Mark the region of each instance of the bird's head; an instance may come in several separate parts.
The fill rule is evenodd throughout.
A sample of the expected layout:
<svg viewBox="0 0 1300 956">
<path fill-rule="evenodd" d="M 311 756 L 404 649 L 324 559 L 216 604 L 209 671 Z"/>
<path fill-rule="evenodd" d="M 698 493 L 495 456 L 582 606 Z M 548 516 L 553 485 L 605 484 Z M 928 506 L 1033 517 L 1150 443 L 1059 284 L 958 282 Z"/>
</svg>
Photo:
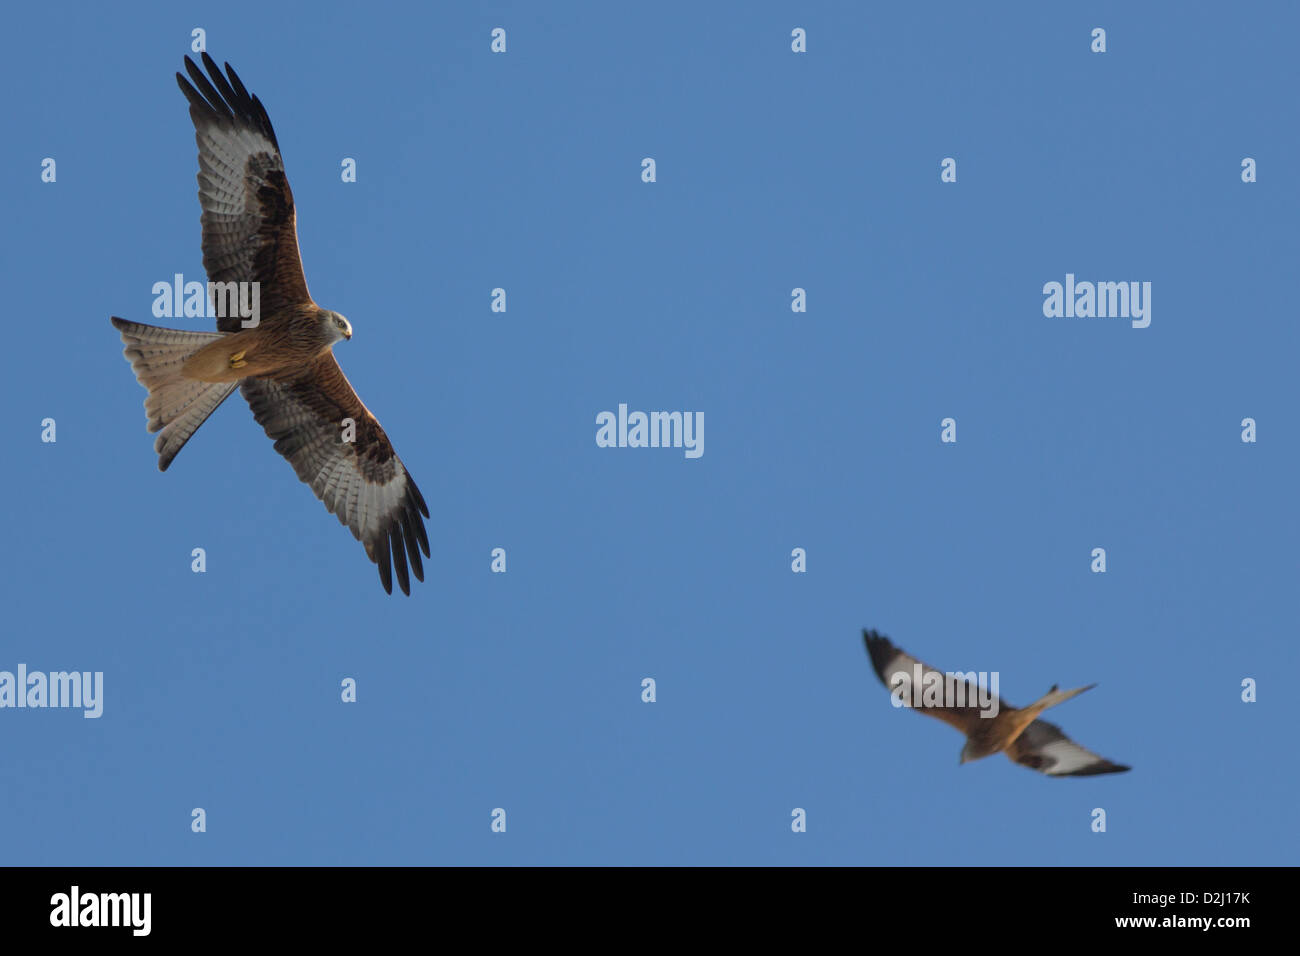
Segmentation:
<svg viewBox="0 0 1300 956">
<path fill-rule="evenodd" d="M 352 328 L 348 320 L 340 313 L 326 310 L 322 312 L 322 320 L 327 336 L 331 343 L 352 338 Z"/>
</svg>

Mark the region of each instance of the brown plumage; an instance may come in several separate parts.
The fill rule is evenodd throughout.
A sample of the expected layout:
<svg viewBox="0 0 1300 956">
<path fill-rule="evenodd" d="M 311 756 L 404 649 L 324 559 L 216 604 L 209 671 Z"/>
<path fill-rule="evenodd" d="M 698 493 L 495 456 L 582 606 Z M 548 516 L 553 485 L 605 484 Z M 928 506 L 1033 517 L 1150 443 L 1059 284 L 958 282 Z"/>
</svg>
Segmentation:
<svg viewBox="0 0 1300 956">
<path fill-rule="evenodd" d="M 986 716 L 979 706 L 975 687 L 968 681 L 954 682 L 954 691 L 959 689 L 957 698 L 915 708 L 960 730 L 968 738 L 960 756 L 963 763 L 1001 752 L 1017 763 L 1051 776 L 1084 776 L 1128 771 L 1130 767 L 1113 763 L 1075 744 L 1055 725 L 1037 718 L 1038 714 L 1096 686 L 1090 685 L 1061 692 L 1054 684 L 1047 694 L 1026 708 L 1016 708 L 996 697 L 996 716 Z M 912 687 L 919 669 L 922 683 L 943 679 L 944 675 L 900 650 L 885 637 L 874 631 L 864 630 L 863 636 L 873 667 L 881 681 L 892 692 L 900 688 L 904 706 L 912 706 Z"/>
<path fill-rule="evenodd" d="M 145 402 L 149 431 L 160 433 L 155 443 L 161 471 L 166 469 L 197 428 L 239 386 L 256 419 L 298 475 L 364 546 L 389 594 L 395 571 L 400 590 L 409 595 L 409 573 L 423 581 L 422 557 L 431 555 L 422 517 L 429 517 L 428 507 L 380 425 L 353 390 L 332 354 L 334 344 L 351 336 L 351 326 L 341 314 L 320 308 L 309 294 L 299 255 L 294 202 L 273 128 L 260 100 L 250 95 L 228 63 L 225 76 L 207 53 L 201 54 L 207 75 L 187 56 L 184 63 L 190 80 L 177 73 L 178 84 L 189 102 L 198 146 L 203 262 L 210 283 L 256 283 L 259 310 L 258 316 L 221 315 L 215 333 L 163 329 L 112 317 L 140 382 L 150 392 Z"/>
</svg>

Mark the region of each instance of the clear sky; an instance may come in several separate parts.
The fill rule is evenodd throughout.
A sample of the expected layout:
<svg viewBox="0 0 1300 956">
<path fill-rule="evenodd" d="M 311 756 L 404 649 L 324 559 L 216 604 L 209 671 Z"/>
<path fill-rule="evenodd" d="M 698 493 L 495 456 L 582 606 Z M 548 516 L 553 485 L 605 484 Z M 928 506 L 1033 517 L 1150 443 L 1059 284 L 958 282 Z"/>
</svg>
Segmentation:
<svg viewBox="0 0 1300 956">
<path fill-rule="evenodd" d="M 1292 6 L 774 3 L 292 5 L 225 4 L 18 4 L 5 8 L 0 61 L 8 102 L 0 172 L 0 260 L 5 290 L 6 523 L 0 670 L 103 672 L 102 717 L 67 709 L 0 709 L 0 861 L 21 864 L 1294 864 L 1297 531 L 1297 229 L 1296 14 Z M 160 475 L 136 384 L 108 316 L 196 330 L 209 320 L 153 318 L 154 282 L 202 278 L 194 132 L 175 79 L 196 26 L 270 111 L 297 201 L 301 249 L 312 296 L 355 326 L 337 358 L 424 490 L 433 555 L 411 597 L 385 595 L 362 549 L 298 480 L 235 395 Z M 996 757 L 959 767 L 960 735 L 937 721 L 893 709 L 861 646 L 866 626 L 940 669 L 995 671 L 1008 701 L 1026 705 L 1053 685 L 1099 685 L 1051 713 L 1071 736 L 1132 773 L 1052 780 Z M 597 415 L 619 408 L 703 414 L 704 449 L 597 447 Z M 1044 288 L 1082 281 L 1150 283 L 1148 328 L 1124 318 L 1046 317 Z"/>
</svg>

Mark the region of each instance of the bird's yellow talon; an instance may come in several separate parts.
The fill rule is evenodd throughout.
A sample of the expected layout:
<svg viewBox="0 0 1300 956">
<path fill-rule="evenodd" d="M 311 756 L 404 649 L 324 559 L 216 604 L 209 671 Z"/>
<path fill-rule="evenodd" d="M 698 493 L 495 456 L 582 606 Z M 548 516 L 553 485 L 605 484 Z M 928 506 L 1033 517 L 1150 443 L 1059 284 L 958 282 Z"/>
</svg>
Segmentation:
<svg viewBox="0 0 1300 956">
<path fill-rule="evenodd" d="M 230 368 L 235 369 L 241 368 L 247 366 L 248 363 L 243 360 L 247 350 L 242 350 L 236 353 L 235 353 L 230 356 Z"/>
</svg>

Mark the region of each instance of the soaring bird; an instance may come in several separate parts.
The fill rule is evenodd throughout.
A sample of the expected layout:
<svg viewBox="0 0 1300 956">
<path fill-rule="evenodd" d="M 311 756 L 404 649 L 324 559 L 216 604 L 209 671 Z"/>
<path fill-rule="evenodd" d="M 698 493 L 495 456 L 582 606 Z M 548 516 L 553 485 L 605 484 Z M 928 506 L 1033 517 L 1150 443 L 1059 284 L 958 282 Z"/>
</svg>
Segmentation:
<svg viewBox="0 0 1300 956">
<path fill-rule="evenodd" d="M 175 75 L 187 100 L 198 147 L 203 262 L 210 292 L 256 308 L 218 311 L 217 332 L 180 331 L 112 318 L 140 384 L 149 391 L 145 404 L 149 432 L 159 433 L 154 445 L 163 472 L 202 423 L 238 387 L 276 449 L 331 512 L 362 542 L 390 595 L 394 570 L 402 592 L 410 595 L 408 567 L 423 582 L 421 554 L 431 555 L 423 518 L 430 517 L 426 503 L 376 418 L 358 397 L 333 356 L 333 345 L 352 336 L 352 326 L 342 314 L 319 307 L 309 294 L 299 254 L 294 201 L 270 119 L 259 98 L 250 95 L 228 62 L 224 75 L 206 51 L 201 56 L 207 75 L 187 56 L 184 65 L 189 77 Z"/>
<path fill-rule="evenodd" d="M 977 688 L 957 674 L 955 680 L 911 657 L 874 630 L 863 630 L 863 637 L 873 666 L 882 683 L 906 706 L 916 708 L 957 728 L 967 736 L 960 762 L 965 763 L 1003 751 L 1012 761 L 1050 776 L 1082 776 L 1123 772 L 1132 768 L 1111 762 L 1074 743 L 1056 725 L 1037 718 L 1039 713 L 1093 688 L 1095 684 L 1061 692 L 1055 684 L 1047 694 L 1026 708 L 1016 708 L 993 696 L 989 708 L 981 708 Z M 925 702 L 928 696 L 920 687 L 953 688 L 953 700 L 944 695 L 931 702 Z"/>
</svg>

